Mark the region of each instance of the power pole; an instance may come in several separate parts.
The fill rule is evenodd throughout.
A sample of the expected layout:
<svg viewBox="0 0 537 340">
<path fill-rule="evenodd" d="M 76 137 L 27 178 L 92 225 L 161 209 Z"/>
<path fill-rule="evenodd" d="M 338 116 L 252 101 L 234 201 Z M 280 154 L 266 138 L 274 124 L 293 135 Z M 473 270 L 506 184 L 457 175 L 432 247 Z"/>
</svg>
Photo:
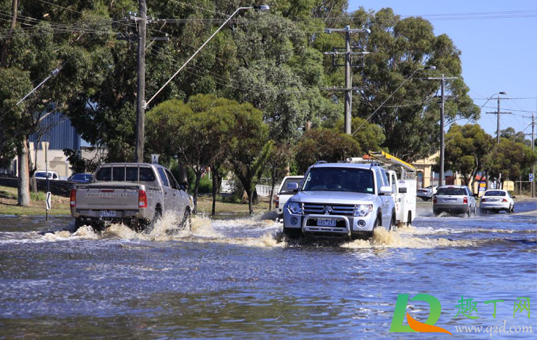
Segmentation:
<svg viewBox="0 0 537 340">
<path fill-rule="evenodd" d="M 535 115 L 533 112 L 531 117 L 527 116 L 523 116 L 523 117 L 532 119 L 532 124 L 531 122 L 532 128 L 532 133 L 530 134 L 525 134 L 527 135 L 531 135 L 531 140 L 532 154 L 535 154 Z M 530 184 L 531 186 L 531 193 L 532 197 L 535 197 L 535 163 L 533 163 L 532 166 L 532 178 L 533 178 Z"/>
<path fill-rule="evenodd" d="M 357 65 L 351 65 L 351 55 L 364 55 L 369 53 L 367 52 L 352 52 L 351 43 L 351 33 L 363 32 L 370 33 L 370 29 L 351 29 L 348 25 L 343 29 L 339 29 L 329 28 L 325 29 L 326 33 L 339 32 L 345 33 L 346 45 L 345 52 L 341 53 L 336 51 L 332 52 L 326 52 L 323 54 L 332 55 L 333 57 L 333 66 L 343 66 L 335 64 L 335 55 L 345 54 L 345 88 L 343 89 L 345 92 L 344 122 L 345 129 L 345 133 L 351 135 L 351 129 L 352 95 L 353 88 L 352 85 L 352 76 L 351 67 L 355 66 Z"/>
<path fill-rule="evenodd" d="M 501 112 L 500 107 L 500 101 L 501 99 L 500 94 L 506 94 L 506 92 L 500 92 L 498 93 L 497 104 L 497 111 L 495 112 L 487 112 L 487 114 L 497 114 L 497 142 L 499 145 L 500 139 L 500 115 L 503 114 L 513 114 L 510 112 Z"/>
<path fill-rule="evenodd" d="M 148 22 L 146 0 L 139 0 L 139 13 L 133 13 L 129 12 L 129 17 L 124 19 L 130 22 L 134 21 L 137 32 L 133 32 L 128 29 L 123 33 L 118 33 L 117 40 L 126 40 L 132 42 L 137 41 L 137 88 L 136 111 L 136 120 L 135 137 L 136 139 L 135 162 L 143 162 L 144 141 L 145 131 L 145 112 L 147 105 L 145 98 L 145 66 L 146 34 L 146 27 Z M 150 37 L 150 41 L 161 40 L 168 41 L 169 37 L 166 35 L 163 37 Z M 132 27 L 132 25 L 124 25 L 121 27 Z M 148 23 L 159 21 L 153 19 Z"/>
<path fill-rule="evenodd" d="M 136 112 L 137 116 L 136 125 L 136 147 L 135 162 L 142 163 L 143 161 L 144 137 L 145 130 L 144 126 L 145 122 L 144 116 L 145 116 L 145 58 L 146 33 L 147 13 L 146 0 L 139 0 L 139 9 L 140 17 L 138 20 L 138 36 L 137 73 L 138 77 L 137 84 L 137 108 Z"/>
<path fill-rule="evenodd" d="M 531 153 L 535 155 L 535 115 L 533 112 L 531 115 Z M 533 176 L 533 181 L 531 181 L 531 197 L 535 197 L 535 161 L 531 166 L 531 172 Z"/>
<path fill-rule="evenodd" d="M 439 182 L 439 186 L 442 186 L 444 183 L 444 174 L 445 152 L 445 131 L 444 133 L 445 125 L 445 80 L 457 79 L 457 77 L 445 77 L 443 73 L 441 77 L 428 77 L 427 80 L 441 80 L 441 96 L 440 119 L 440 128 L 441 132 L 440 137 L 440 161 Z"/>
</svg>

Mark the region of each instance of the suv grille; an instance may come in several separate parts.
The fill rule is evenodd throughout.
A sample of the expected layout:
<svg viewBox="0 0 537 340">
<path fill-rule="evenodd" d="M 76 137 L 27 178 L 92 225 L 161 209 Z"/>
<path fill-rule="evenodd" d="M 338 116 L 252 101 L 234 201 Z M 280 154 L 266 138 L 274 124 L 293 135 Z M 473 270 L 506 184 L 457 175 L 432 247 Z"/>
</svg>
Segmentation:
<svg viewBox="0 0 537 340">
<path fill-rule="evenodd" d="M 340 215 L 345 215 L 352 216 L 354 211 L 354 205 L 338 205 L 326 204 L 308 203 L 304 203 L 304 214 L 319 214 Z"/>
</svg>

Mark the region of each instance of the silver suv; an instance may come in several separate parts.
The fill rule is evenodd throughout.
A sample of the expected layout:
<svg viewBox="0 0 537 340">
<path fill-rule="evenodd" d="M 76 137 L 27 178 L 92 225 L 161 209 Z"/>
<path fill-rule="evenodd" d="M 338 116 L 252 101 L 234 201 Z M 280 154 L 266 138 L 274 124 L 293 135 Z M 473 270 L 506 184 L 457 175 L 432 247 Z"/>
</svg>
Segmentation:
<svg viewBox="0 0 537 340">
<path fill-rule="evenodd" d="M 284 233 L 290 238 L 297 238 L 303 235 L 310 235 L 316 237 L 332 237 L 367 238 L 371 237 L 374 229 L 381 226 L 389 230 L 395 225 L 395 205 L 391 196 L 392 190 L 385 170 L 375 163 L 367 164 L 332 163 L 321 163 L 310 167 L 306 173 L 301 188 L 296 187 L 298 193 L 289 199 L 283 208 L 284 218 Z"/>
</svg>

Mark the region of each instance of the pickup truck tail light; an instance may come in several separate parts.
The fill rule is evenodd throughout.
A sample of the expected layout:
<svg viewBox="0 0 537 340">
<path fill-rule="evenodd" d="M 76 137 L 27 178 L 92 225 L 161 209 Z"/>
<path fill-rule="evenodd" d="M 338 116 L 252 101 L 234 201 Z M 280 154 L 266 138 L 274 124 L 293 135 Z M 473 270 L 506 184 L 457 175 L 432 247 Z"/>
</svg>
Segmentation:
<svg viewBox="0 0 537 340">
<path fill-rule="evenodd" d="M 274 199 L 274 203 L 276 208 L 279 208 L 279 197 L 277 194 Z"/>
<path fill-rule="evenodd" d="M 72 207 L 76 207 L 76 189 L 72 189 L 70 195 L 70 206 Z"/>
<path fill-rule="evenodd" d="M 463 204 L 468 204 L 468 199 L 469 198 L 465 197 L 463 199 Z"/>
<path fill-rule="evenodd" d="M 145 191 L 143 190 L 139 190 L 138 202 L 139 208 L 147 208 L 147 195 Z"/>
</svg>

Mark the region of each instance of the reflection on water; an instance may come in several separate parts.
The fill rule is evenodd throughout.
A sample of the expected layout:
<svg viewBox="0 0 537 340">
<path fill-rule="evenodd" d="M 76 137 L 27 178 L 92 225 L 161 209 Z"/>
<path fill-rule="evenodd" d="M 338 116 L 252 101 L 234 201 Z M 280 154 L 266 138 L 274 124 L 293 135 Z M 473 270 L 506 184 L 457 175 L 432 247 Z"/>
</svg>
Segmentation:
<svg viewBox="0 0 537 340">
<path fill-rule="evenodd" d="M 192 230 L 177 230 L 178 218 L 165 215 L 150 234 L 139 234 L 120 224 L 114 224 L 100 234 L 85 226 L 74 233 L 71 218 L 54 217 L 49 225 L 40 218 L 0 217 L 0 338 L 76 337 L 173 338 L 312 338 L 393 338 L 389 330 L 397 294 L 427 293 L 436 296 L 442 303 L 442 315 L 437 324 L 453 330 L 457 301 L 462 294 L 478 301 L 508 299 L 511 307 L 498 309 L 496 320 L 513 320 L 512 300 L 525 295 L 537 301 L 536 270 L 537 229 L 535 217 L 503 215 L 494 217 L 480 216 L 469 218 L 420 216 L 414 224 L 391 232 L 379 229 L 370 240 L 335 242 L 302 240 L 289 242 L 282 236 L 280 224 L 261 215 L 249 218 L 212 220 L 207 217 L 193 217 Z M 410 305 L 414 317 L 423 322 L 428 317 L 428 306 Z M 472 325 L 494 326 L 495 321 L 481 304 L 481 318 Z M 532 319 L 516 319 L 514 326 L 534 324 L 537 311 L 532 310 Z M 434 334 L 425 338 L 441 338 Z"/>
</svg>

